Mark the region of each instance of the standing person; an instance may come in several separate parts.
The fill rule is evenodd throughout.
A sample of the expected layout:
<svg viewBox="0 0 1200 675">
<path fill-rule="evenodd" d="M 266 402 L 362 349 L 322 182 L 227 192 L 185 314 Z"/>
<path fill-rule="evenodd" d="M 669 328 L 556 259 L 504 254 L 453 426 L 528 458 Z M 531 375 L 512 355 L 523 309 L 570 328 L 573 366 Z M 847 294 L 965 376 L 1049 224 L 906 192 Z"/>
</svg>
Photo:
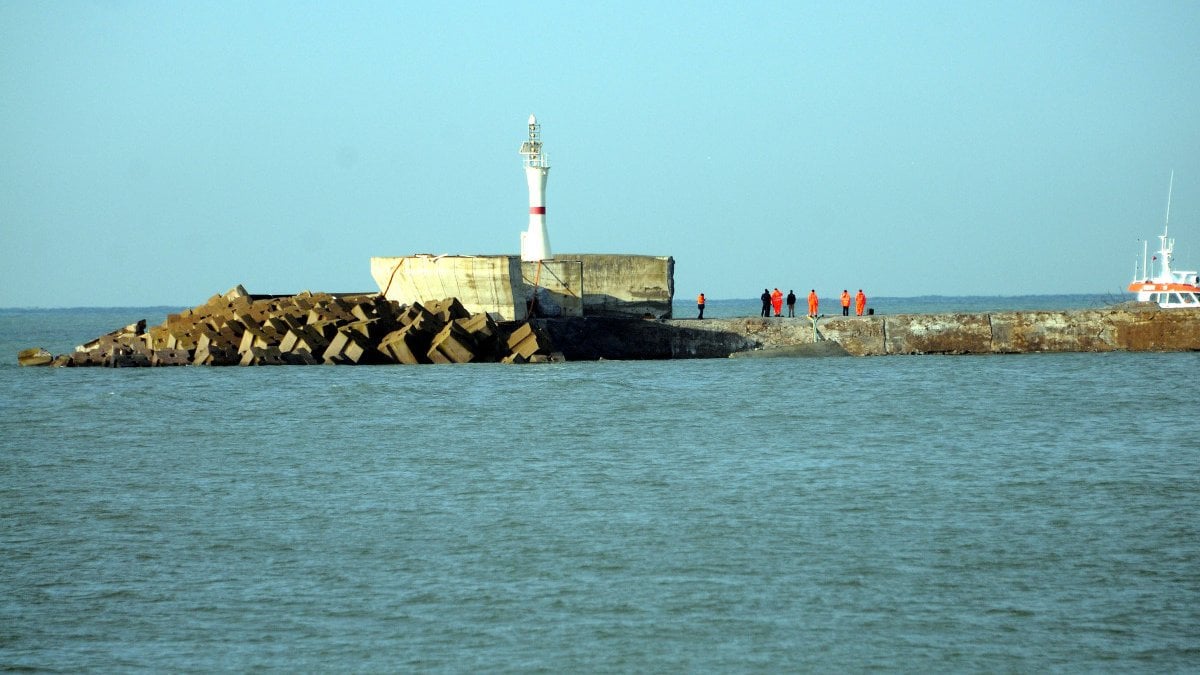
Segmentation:
<svg viewBox="0 0 1200 675">
<path fill-rule="evenodd" d="M 793 317 L 795 316 L 794 312 L 796 300 L 796 297 L 793 290 L 790 289 L 786 299 L 786 303 L 788 308 L 788 316 Z"/>
<path fill-rule="evenodd" d="M 813 288 L 808 296 L 808 313 L 810 317 L 817 316 L 819 307 L 819 300 L 817 294 Z"/>
<path fill-rule="evenodd" d="M 703 317 L 705 306 L 705 296 L 702 292 L 698 295 L 697 302 L 699 312 L 698 319 L 702 320 L 705 317 Z"/>
<path fill-rule="evenodd" d="M 781 291 L 776 287 L 771 295 L 771 301 L 774 311 L 774 315 L 779 318 L 782 314 L 783 295 Z"/>
<path fill-rule="evenodd" d="M 849 316 L 849 309 L 851 302 L 851 297 L 847 289 L 844 289 L 840 299 L 841 299 L 842 313 L 843 316 Z"/>
<path fill-rule="evenodd" d="M 762 317 L 769 317 L 771 301 L 771 296 L 769 291 L 765 288 L 760 298 L 762 303 L 761 314 Z"/>
<path fill-rule="evenodd" d="M 862 316 L 866 305 L 867 300 L 861 288 L 859 289 L 855 298 L 855 307 L 857 316 Z"/>
</svg>

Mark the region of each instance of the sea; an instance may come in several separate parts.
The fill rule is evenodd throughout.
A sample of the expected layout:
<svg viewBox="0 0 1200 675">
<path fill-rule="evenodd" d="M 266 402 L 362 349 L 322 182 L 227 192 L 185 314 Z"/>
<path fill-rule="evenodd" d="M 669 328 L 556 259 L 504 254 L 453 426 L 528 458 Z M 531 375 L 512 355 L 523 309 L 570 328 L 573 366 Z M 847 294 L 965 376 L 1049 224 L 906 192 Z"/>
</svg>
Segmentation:
<svg viewBox="0 0 1200 675">
<path fill-rule="evenodd" d="M 180 308 L 0 309 L 0 669 L 35 672 L 597 672 L 1200 672 L 1200 353 L 1110 353 L 576 362 L 529 365 L 98 368 L 20 368 L 16 351 L 40 345 L 57 354 L 143 317 L 153 325 Z M 1113 300 L 1100 295 L 1098 296 L 872 298 L 877 313 L 1097 307 Z M 709 301 L 708 316 L 757 316 L 758 299 Z M 680 302 L 676 317 L 694 313 L 694 303 Z"/>
</svg>

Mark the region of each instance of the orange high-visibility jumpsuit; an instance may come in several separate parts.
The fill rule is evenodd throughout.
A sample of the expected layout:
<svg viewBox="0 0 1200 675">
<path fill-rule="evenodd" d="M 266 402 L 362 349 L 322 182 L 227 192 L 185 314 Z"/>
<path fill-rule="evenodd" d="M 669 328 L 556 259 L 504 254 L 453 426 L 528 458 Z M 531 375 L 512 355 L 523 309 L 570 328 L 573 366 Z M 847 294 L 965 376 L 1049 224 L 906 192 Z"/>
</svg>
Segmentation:
<svg viewBox="0 0 1200 675">
<path fill-rule="evenodd" d="M 855 298 L 856 316 L 862 316 L 866 305 L 866 297 L 860 288 Z"/>
<path fill-rule="evenodd" d="M 815 316 L 818 314 L 819 302 L 815 289 L 813 289 L 808 296 L 808 310 L 809 316 Z"/>
<path fill-rule="evenodd" d="M 783 297 L 782 292 L 776 287 L 771 294 L 771 301 L 775 316 L 781 316 Z"/>
</svg>

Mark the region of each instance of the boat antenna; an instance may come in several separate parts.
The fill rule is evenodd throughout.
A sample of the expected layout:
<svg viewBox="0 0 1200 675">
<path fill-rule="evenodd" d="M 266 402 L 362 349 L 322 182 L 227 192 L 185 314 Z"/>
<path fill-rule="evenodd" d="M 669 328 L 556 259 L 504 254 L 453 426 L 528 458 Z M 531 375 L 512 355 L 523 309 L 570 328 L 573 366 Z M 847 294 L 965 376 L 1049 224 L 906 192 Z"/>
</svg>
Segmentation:
<svg viewBox="0 0 1200 675">
<path fill-rule="evenodd" d="M 1169 227 L 1169 218 L 1173 189 L 1173 183 L 1174 173 L 1172 169 L 1170 177 L 1168 199 L 1164 227 L 1164 235 L 1166 235 Z"/>
</svg>

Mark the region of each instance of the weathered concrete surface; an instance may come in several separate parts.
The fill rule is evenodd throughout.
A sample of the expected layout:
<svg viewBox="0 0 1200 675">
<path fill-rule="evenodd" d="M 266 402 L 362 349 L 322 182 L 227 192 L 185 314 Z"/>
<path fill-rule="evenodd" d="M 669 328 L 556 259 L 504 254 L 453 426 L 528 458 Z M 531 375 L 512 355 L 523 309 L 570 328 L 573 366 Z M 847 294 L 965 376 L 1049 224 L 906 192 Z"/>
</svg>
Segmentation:
<svg viewBox="0 0 1200 675">
<path fill-rule="evenodd" d="M 540 315 L 552 317 L 605 316 L 670 318 L 672 305 L 674 259 L 667 256 L 580 254 L 558 254 L 551 260 L 540 262 L 523 262 L 518 255 L 371 257 L 371 273 L 385 299 L 407 305 L 456 296 L 471 313 L 487 313 L 500 320 L 523 320 L 527 315 L 527 308 L 536 295 Z"/>
<path fill-rule="evenodd" d="M 418 255 L 401 257 L 371 257 L 371 273 L 384 298 L 402 305 L 422 304 L 445 298 L 458 298 L 471 313 L 488 312 L 506 320 L 524 316 L 525 298 L 520 294 L 523 287 L 520 256 L 443 256 Z"/>
<path fill-rule="evenodd" d="M 965 313 L 821 318 L 816 326 L 820 339 L 836 341 L 851 355 L 926 354 L 973 354 L 1041 352 L 1200 351 L 1200 309 L 1163 310 L 1152 306 L 1123 306 L 1097 310 L 1021 311 L 975 314 Z M 664 322 L 671 326 L 712 332 L 709 342 L 722 342 L 739 351 L 727 335 L 741 335 L 753 345 L 751 349 L 777 349 L 814 342 L 813 323 L 807 318 L 754 318 L 683 320 Z"/>
<path fill-rule="evenodd" d="M 555 261 L 577 260 L 582 263 L 583 279 L 583 316 L 601 316 L 670 318 L 672 312 L 674 259 L 669 256 L 614 254 L 561 254 L 555 254 Z"/>
<path fill-rule="evenodd" d="M 528 309 L 536 296 L 536 314 L 544 316 L 579 317 L 586 313 L 584 292 L 586 281 L 583 264 L 576 260 L 557 259 L 538 262 L 518 261 L 521 271 L 521 285 L 514 293 L 519 303 L 514 312 L 514 320 L 522 320 L 530 315 Z"/>
</svg>

